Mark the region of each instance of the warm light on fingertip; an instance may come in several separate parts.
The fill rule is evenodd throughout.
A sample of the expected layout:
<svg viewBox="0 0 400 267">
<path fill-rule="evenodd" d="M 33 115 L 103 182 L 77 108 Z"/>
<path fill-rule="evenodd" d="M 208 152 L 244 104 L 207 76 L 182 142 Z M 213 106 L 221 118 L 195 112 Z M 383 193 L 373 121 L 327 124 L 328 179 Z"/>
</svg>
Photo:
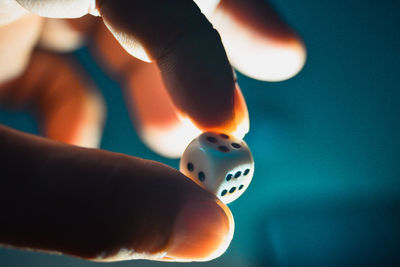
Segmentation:
<svg viewBox="0 0 400 267">
<path fill-rule="evenodd" d="M 248 110 L 244 97 L 238 85 L 236 83 L 235 94 L 235 103 L 234 107 L 235 119 L 235 124 L 236 128 L 232 131 L 230 131 L 230 134 L 239 139 L 243 139 L 244 137 L 249 131 L 250 126 Z"/>
<path fill-rule="evenodd" d="M 247 118 L 237 125 L 237 126 L 235 130 L 229 133 L 230 134 L 236 138 L 241 139 L 243 139 L 246 134 L 248 133 L 249 129 L 249 121 Z"/>
<path fill-rule="evenodd" d="M 172 123 L 168 126 L 161 127 L 156 125 L 144 125 L 139 132 L 140 136 L 144 143 L 157 153 L 165 157 L 172 158 L 179 158 L 192 140 L 205 131 L 209 131 L 222 132 L 233 136 L 242 140 L 249 130 L 249 118 L 248 111 L 245 100 L 241 91 L 237 84 L 234 95 L 235 102 L 234 107 L 234 117 L 233 122 L 219 128 L 202 128 L 194 123 L 187 115 L 177 111 L 177 120 Z"/>
<path fill-rule="evenodd" d="M 161 127 L 147 125 L 142 128 L 139 133 L 143 142 L 151 149 L 162 156 L 169 158 L 179 158 L 183 153 L 190 142 L 204 131 L 215 131 L 227 133 L 239 139 L 243 139 L 249 130 L 249 121 L 247 109 L 241 105 L 245 105 L 245 101 L 237 106 L 240 110 L 236 113 L 242 112 L 240 118 L 233 130 L 215 129 L 206 129 L 208 130 L 201 129 L 195 125 L 191 119 L 180 114 L 178 114 L 179 119 L 179 123 L 170 125 L 172 126 L 160 128 Z M 240 101 L 244 101 L 244 99 L 240 99 Z"/>
<path fill-rule="evenodd" d="M 171 244 L 167 250 L 168 252 L 162 260 L 166 261 L 185 262 L 197 261 L 199 262 L 212 260 L 222 255 L 228 248 L 232 240 L 235 228 L 233 216 L 229 208 L 218 199 L 212 206 L 208 206 L 207 202 L 194 204 L 200 206 L 194 206 L 195 210 L 190 210 L 191 213 L 183 213 L 183 224 L 180 223 L 175 226 L 174 235 Z M 205 213 L 202 207 L 212 208 Z M 219 208 L 214 206 L 216 203 Z M 216 213 L 219 216 L 215 217 Z M 193 219 L 196 222 L 193 224 Z M 181 232 L 183 228 L 183 233 Z"/>
<path fill-rule="evenodd" d="M 208 257 L 198 260 L 199 261 L 209 261 L 219 257 L 224 253 L 225 253 L 229 246 L 233 238 L 235 227 L 233 215 L 228 207 L 218 199 L 217 203 L 224 211 L 228 218 L 229 226 L 228 228 L 229 230 L 224 239 L 216 250 L 213 251 Z"/>
<path fill-rule="evenodd" d="M 221 243 L 220 246 L 209 255 L 206 257 L 197 259 L 191 261 L 203 262 L 210 261 L 215 259 L 219 257 L 226 252 L 233 238 L 234 232 L 234 225 L 233 218 L 231 222 L 230 221 L 230 226 L 229 231 L 226 236 L 222 243 L 221 241 Z M 182 262 L 186 261 L 187 260 L 182 260 Z"/>
<path fill-rule="evenodd" d="M 140 133 L 142 139 L 145 144 L 149 146 L 152 150 L 161 155 L 168 158 L 179 158 L 190 142 L 202 132 L 201 130 L 194 125 L 190 119 L 181 117 L 180 119 L 180 123 L 172 125 L 170 127 L 161 129 L 157 127 L 146 126 Z"/>
</svg>

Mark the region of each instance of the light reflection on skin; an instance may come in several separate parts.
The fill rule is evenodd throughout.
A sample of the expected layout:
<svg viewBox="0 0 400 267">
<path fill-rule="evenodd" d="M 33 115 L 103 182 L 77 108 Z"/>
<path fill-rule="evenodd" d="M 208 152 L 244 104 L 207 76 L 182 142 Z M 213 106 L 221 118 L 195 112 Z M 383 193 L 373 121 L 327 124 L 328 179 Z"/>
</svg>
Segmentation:
<svg viewBox="0 0 400 267">
<path fill-rule="evenodd" d="M 153 150 L 163 156 L 171 158 L 176 158 L 180 157 L 187 146 L 192 140 L 204 131 L 198 127 L 188 118 L 178 112 L 172 110 L 169 112 L 170 116 L 165 118 L 166 123 L 162 125 L 154 122 L 154 115 L 158 115 L 152 110 L 145 111 L 150 106 L 144 101 L 152 101 L 143 97 L 144 98 L 136 98 L 136 102 L 142 102 L 140 103 L 146 107 L 138 111 L 142 113 L 138 117 L 142 119 L 139 130 L 140 136 L 145 144 L 149 146 Z M 209 131 L 212 131 L 228 133 L 241 140 L 249 130 L 249 120 L 247 108 L 244 98 L 238 87 L 235 92 L 235 108 L 236 127 L 231 129 L 229 125 L 225 128 L 213 129 Z M 172 104 L 170 107 L 173 108 Z"/>
</svg>

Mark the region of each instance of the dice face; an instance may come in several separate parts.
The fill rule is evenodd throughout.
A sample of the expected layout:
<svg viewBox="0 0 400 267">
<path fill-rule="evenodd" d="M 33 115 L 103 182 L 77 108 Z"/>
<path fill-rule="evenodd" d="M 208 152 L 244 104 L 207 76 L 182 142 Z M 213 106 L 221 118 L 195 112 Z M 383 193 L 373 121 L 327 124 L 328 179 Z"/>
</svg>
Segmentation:
<svg viewBox="0 0 400 267">
<path fill-rule="evenodd" d="M 225 203 L 230 203 L 239 197 L 247 188 L 251 181 L 254 171 L 254 163 L 253 158 L 247 144 L 243 141 L 222 133 L 205 132 L 193 140 L 187 147 L 182 156 L 180 163 L 180 171 L 190 178 L 198 184 L 213 193 Z"/>
</svg>

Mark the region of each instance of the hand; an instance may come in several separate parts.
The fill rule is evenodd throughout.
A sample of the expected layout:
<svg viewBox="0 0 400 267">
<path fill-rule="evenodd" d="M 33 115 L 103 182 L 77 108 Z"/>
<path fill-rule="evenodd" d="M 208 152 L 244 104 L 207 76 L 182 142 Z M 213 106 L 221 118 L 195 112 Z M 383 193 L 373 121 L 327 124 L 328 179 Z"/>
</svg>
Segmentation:
<svg viewBox="0 0 400 267">
<path fill-rule="evenodd" d="M 148 1 L 98 0 L 97 8 L 105 25 L 131 55 L 154 63 L 142 63 L 121 50 L 109 33 L 98 22 L 86 17 L 85 21 L 45 20 L 41 17 L 79 17 L 91 10 L 90 1 L 30 1 L 18 0 L 18 4 L 8 1 L 0 16 L 0 65 L 0 103 L 13 108 L 31 106 L 40 118 L 42 132 L 45 136 L 65 143 L 96 147 L 100 138 L 104 113 L 102 100 L 88 80 L 78 75 L 79 69 L 66 57 L 33 48 L 38 44 L 48 49 L 63 50 L 75 48 L 84 36 L 90 35 L 94 50 L 112 73 L 118 73 L 123 80 L 123 85 L 142 139 L 153 149 L 166 156 L 177 156 L 193 136 L 204 130 L 218 130 L 242 136 L 248 131 L 248 118 L 246 105 L 234 77 L 219 36 L 191 1 Z M 222 254 L 230 243 L 233 233 L 233 219 L 229 209 L 213 195 L 200 188 L 176 170 L 159 163 L 100 150 L 77 147 L 26 134 L 0 126 L 2 174 L 0 190 L 3 218 L 0 222 L 0 242 L 11 246 L 63 253 L 87 259 L 106 261 L 140 258 L 179 261 L 212 259 Z M 301 70 L 305 57 L 304 48 L 299 37 L 284 23 L 264 1 L 233 1 L 224 0 L 212 13 L 213 7 L 200 5 L 221 34 L 231 62 L 243 72 L 258 79 L 275 80 L 288 78 Z"/>
</svg>

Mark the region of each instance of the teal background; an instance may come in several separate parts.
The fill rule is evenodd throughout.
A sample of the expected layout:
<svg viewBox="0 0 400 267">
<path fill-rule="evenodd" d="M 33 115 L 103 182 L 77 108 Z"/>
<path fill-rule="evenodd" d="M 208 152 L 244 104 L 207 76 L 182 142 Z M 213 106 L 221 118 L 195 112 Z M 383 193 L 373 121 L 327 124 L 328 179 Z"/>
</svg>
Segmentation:
<svg viewBox="0 0 400 267">
<path fill-rule="evenodd" d="M 275 83 L 260 82 L 238 74 L 238 79 L 248 104 L 252 129 L 245 139 L 251 148 L 256 161 L 256 170 L 253 182 L 243 197 L 230 205 L 236 221 L 235 237 L 228 251 L 220 259 L 207 263 L 198 263 L 193 266 L 259 266 L 367 264 L 400 264 L 400 219 L 398 211 L 400 196 L 400 133 L 399 129 L 400 73 L 400 1 L 351 1 L 283 0 L 273 2 L 283 15 L 303 36 L 308 50 L 308 59 L 305 67 L 299 75 L 287 81 Z M 178 161 L 165 159 L 149 151 L 138 138 L 132 125 L 117 82 L 105 76 L 85 48 L 74 54 L 96 81 L 106 100 L 108 112 L 101 148 L 157 160 L 177 168 Z M 0 249 L 0 266 L 97 266 L 101 265 L 67 257 L 5 249 Z M 30 114 L 1 111 L 0 123 L 33 133 L 37 133 L 37 127 Z M 136 261 L 110 264 L 106 266 L 140 266 L 189 265 L 185 264 Z"/>
</svg>

